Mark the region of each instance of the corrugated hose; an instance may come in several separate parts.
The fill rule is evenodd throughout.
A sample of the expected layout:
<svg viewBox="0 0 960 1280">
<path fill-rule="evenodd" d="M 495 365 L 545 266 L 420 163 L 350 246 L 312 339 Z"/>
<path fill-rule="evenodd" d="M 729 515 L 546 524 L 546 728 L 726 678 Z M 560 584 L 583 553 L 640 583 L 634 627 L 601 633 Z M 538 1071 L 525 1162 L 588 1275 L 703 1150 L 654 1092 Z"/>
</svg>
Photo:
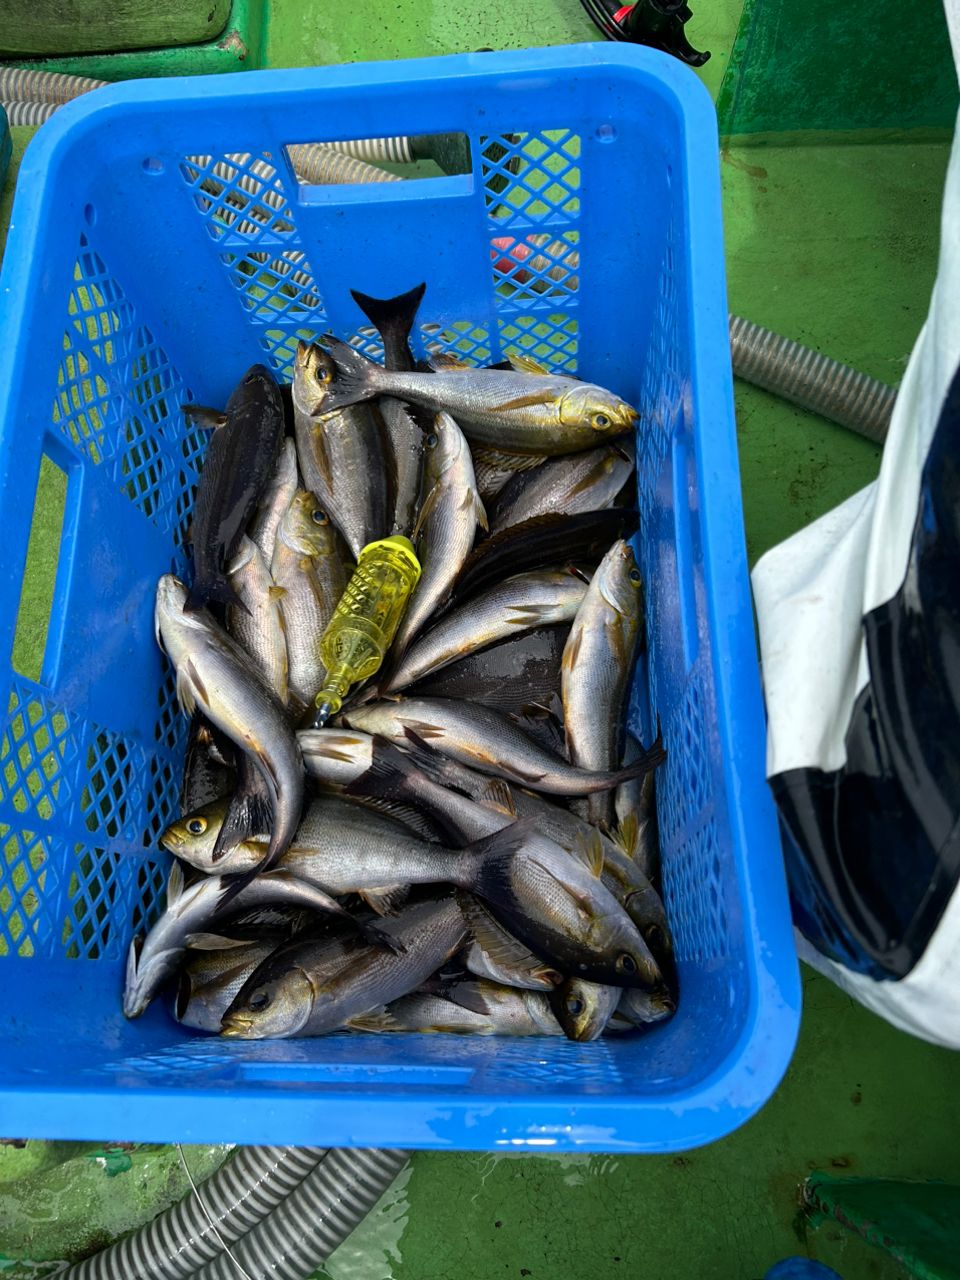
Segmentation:
<svg viewBox="0 0 960 1280">
<path fill-rule="evenodd" d="M 61 1273 L 57 1280 L 188 1280 L 197 1269 L 222 1253 L 272 1213 L 316 1167 L 326 1152 L 318 1147 L 253 1146 L 241 1148 L 223 1166 L 179 1202 L 131 1235 Z"/>
</svg>

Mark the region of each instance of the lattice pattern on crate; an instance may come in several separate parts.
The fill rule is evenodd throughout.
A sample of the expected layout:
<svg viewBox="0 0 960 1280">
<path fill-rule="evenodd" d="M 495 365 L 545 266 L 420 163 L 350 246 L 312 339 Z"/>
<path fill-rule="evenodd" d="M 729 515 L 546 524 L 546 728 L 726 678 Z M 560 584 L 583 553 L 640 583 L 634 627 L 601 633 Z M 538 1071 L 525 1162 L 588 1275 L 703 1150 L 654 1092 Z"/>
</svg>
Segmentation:
<svg viewBox="0 0 960 1280">
<path fill-rule="evenodd" d="M 638 460 L 637 473 L 641 524 L 651 514 L 658 480 L 670 447 L 671 437 L 682 410 L 682 358 L 680 349 L 675 234 L 674 219 L 669 222 L 642 382 L 640 407 L 641 417 L 638 438 Z"/>
<path fill-rule="evenodd" d="M 158 863 L 79 843 L 66 853 L 65 868 L 68 902 L 60 931 L 60 946 L 68 959 L 118 959 L 124 954 L 133 933 L 145 931 L 157 916 L 165 884 L 164 868 Z"/>
<path fill-rule="evenodd" d="M 165 351 L 148 327 L 138 322 L 135 309 L 100 255 L 81 234 L 68 305 L 68 317 L 51 414 L 52 421 L 71 445 L 96 465 L 107 464 L 118 488 L 156 525 L 164 530 L 176 529 L 178 540 L 182 541 L 187 507 L 195 488 L 202 445 L 195 428 L 183 422 L 179 406 L 191 397 Z"/>
<path fill-rule="evenodd" d="M 0 956 L 31 957 L 49 952 L 55 926 L 49 911 L 49 903 L 57 885 L 55 862 L 50 858 L 46 839 L 33 831 L 15 828 L 0 823 L 0 946 Z"/>
<path fill-rule="evenodd" d="M 551 129 L 535 132 L 480 137 L 481 171 L 488 217 L 500 227 L 514 227 L 571 221 L 579 215 L 581 178 L 581 137 L 569 129 Z"/>
<path fill-rule="evenodd" d="M 270 324 L 281 322 L 291 324 L 310 323 L 322 329 L 325 323 L 323 306 L 312 271 L 302 250 L 286 249 L 273 254 L 249 253 L 243 255 L 230 251 L 221 254 L 220 258 L 251 322 Z"/>
<path fill-rule="evenodd" d="M 524 316 L 503 316 L 498 320 L 499 344 L 504 355 L 516 353 L 530 356 L 552 371 L 574 375 L 577 370 L 579 339 L 579 325 L 576 317 L 564 312 Z"/>
<path fill-rule="evenodd" d="M 712 797 L 716 788 L 711 773 L 707 736 L 708 719 L 715 715 L 712 692 L 705 688 L 702 660 L 691 670 L 681 702 L 663 727 L 668 756 L 656 775 L 656 793 L 663 866 L 665 898 L 674 933 L 678 957 L 702 959 L 726 954 L 726 924 L 724 879 Z M 654 678 L 651 682 L 651 704 L 657 706 L 664 705 Z"/>
<path fill-rule="evenodd" d="M 191 192 L 194 203 L 210 236 L 219 241 L 245 242 L 249 245 L 272 243 L 288 244 L 297 234 L 281 175 L 268 154 L 229 153 L 222 156 L 189 156 L 180 165 L 181 174 Z"/>
<path fill-rule="evenodd" d="M 144 848 L 155 848 L 161 833 L 179 813 L 178 804 L 180 781 L 172 762 L 153 755 L 150 760 L 144 825 L 141 838 Z"/>
<path fill-rule="evenodd" d="M 121 396 L 111 393 L 107 380 L 82 349 L 82 340 L 68 328 L 63 335 L 63 353 L 57 370 L 57 387 L 51 411 L 52 420 L 67 440 L 96 464 L 103 462 L 106 448 L 112 450 L 112 443 L 121 417 Z M 111 342 L 111 352 L 116 349 Z"/>
<path fill-rule="evenodd" d="M 267 354 L 269 363 L 280 376 L 281 380 L 292 381 L 297 347 L 300 341 L 316 342 L 322 334 L 322 330 L 299 328 L 295 330 L 281 329 L 267 329 L 259 335 L 261 345 Z"/>
<path fill-rule="evenodd" d="M 623 1077 L 608 1046 L 597 1041 L 586 1047 L 551 1040 L 549 1058 L 538 1058 L 532 1040 L 515 1042 L 504 1040 L 497 1042 L 496 1051 L 483 1066 L 481 1074 L 483 1086 L 495 1087 L 498 1082 L 519 1081 L 532 1087 L 542 1085 L 547 1089 L 563 1084 L 578 1087 L 606 1088 L 621 1084 Z"/>
<path fill-rule="evenodd" d="M 369 358 L 380 363 L 384 363 L 384 350 L 381 337 L 377 329 L 369 325 L 360 327 L 355 334 L 348 339 L 350 344 Z"/>
<path fill-rule="evenodd" d="M 227 1068 L 232 1070 L 237 1060 L 236 1052 L 227 1049 L 221 1040 L 196 1038 L 187 1040 L 181 1039 L 175 1045 L 147 1054 L 108 1062 L 96 1071 L 121 1071 L 125 1073 L 137 1072 L 149 1076 L 168 1078 L 176 1074 L 207 1074 Z"/>
<path fill-rule="evenodd" d="M 580 233 L 576 230 L 566 230 L 554 235 L 543 232 L 521 236 L 498 236 L 491 240 L 490 252 L 497 304 L 507 301 L 515 303 L 566 300 L 579 291 Z"/>
<path fill-rule="evenodd" d="M 465 320 L 448 323 L 445 327 L 435 323 L 427 323 L 420 326 L 422 338 L 426 351 L 431 354 L 449 353 L 472 365 L 483 365 L 491 360 L 492 347 L 489 329 L 484 325 Z"/>
<path fill-rule="evenodd" d="M 233 153 L 220 157 L 190 157 L 179 167 L 209 234 L 221 244 L 219 258 L 249 323 L 268 328 L 258 336 L 272 367 L 285 378 L 292 378 L 292 366 L 299 338 L 314 340 L 329 327 L 315 272 L 303 248 L 280 172 L 265 152 L 255 156 Z"/>
<path fill-rule="evenodd" d="M 729 950 L 729 931 L 725 901 L 728 887 L 722 864 L 717 828 L 713 817 L 709 817 L 701 826 L 687 835 L 681 847 L 665 857 L 663 865 L 664 891 L 674 935 L 678 958 L 704 963 L 725 958 Z"/>
<path fill-rule="evenodd" d="M 5 815 L 20 814 L 45 821 L 65 812 L 71 801 L 71 779 L 75 777 L 80 751 L 76 727 L 65 712 L 54 704 L 36 687 L 24 682 L 15 682 L 9 693 L 0 741 L 0 808 Z"/>
<path fill-rule="evenodd" d="M 144 812 L 148 767 L 145 753 L 139 744 L 107 729 L 92 726 L 86 754 L 87 779 L 81 795 L 81 812 L 87 830 L 111 842 L 139 846 L 141 839 L 140 815 Z"/>
</svg>

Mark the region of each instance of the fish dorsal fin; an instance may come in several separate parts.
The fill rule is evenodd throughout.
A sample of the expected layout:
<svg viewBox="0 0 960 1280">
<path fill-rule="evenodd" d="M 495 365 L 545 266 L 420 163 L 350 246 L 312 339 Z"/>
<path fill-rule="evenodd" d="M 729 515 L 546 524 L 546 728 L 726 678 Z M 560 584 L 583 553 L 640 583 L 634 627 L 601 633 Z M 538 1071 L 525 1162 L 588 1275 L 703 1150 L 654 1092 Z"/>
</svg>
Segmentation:
<svg viewBox="0 0 960 1280">
<path fill-rule="evenodd" d="M 630 812 L 623 817 L 617 827 L 611 834 L 613 840 L 630 859 L 635 859 L 639 848 L 641 826 L 636 812 Z"/>
<path fill-rule="evenodd" d="M 213 430 L 219 429 L 227 424 L 228 416 L 225 412 L 203 405 L 189 403 L 181 405 L 182 412 L 198 426 Z"/>
<path fill-rule="evenodd" d="M 430 355 L 427 362 L 431 369 L 437 372 L 469 370 L 473 367 L 460 357 L 450 352 L 438 352 Z"/>
<path fill-rule="evenodd" d="M 548 375 L 551 370 L 531 356 L 520 353 L 506 355 L 510 365 L 514 371 L 539 375 Z"/>
<path fill-rule="evenodd" d="M 166 905 L 168 910 L 172 908 L 183 895 L 185 888 L 185 880 L 183 870 L 179 862 L 174 861 L 170 871 L 166 894 Z"/>
<path fill-rule="evenodd" d="M 541 988 L 550 985 L 558 985 L 563 978 L 504 928 L 479 900 L 468 894 L 459 894 L 458 899 L 465 922 L 477 944 L 496 967 L 513 971 L 520 975 L 527 975 Z"/>
<path fill-rule="evenodd" d="M 575 844 L 575 852 L 593 876 L 599 878 L 602 873 L 604 862 L 604 852 L 600 832 L 595 830 L 588 834 L 584 832 L 578 833 Z"/>
<path fill-rule="evenodd" d="M 479 803 L 488 808 L 493 808 L 505 814 L 515 818 L 517 814 L 513 793 L 509 785 L 505 780 L 498 778 L 490 778 L 484 784 L 479 796 Z"/>
<path fill-rule="evenodd" d="M 219 951 L 243 948 L 253 945 L 253 940 L 244 940 L 232 939 L 222 935 L 202 932 L 187 934 L 183 942 L 188 949 L 202 951 Z"/>
<path fill-rule="evenodd" d="M 409 894 L 409 886 L 399 884 L 377 888 L 369 888 L 358 891 L 358 895 L 376 915 L 383 916 L 394 915 L 404 904 Z"/>
</svg>

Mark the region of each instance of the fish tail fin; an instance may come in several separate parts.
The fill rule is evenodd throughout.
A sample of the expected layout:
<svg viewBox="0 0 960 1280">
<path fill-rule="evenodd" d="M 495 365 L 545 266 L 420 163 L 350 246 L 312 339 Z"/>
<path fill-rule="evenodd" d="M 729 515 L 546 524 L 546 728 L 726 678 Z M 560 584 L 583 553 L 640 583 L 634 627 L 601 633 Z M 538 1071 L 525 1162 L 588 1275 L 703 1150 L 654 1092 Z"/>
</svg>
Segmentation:
<svg viewBox="0 0 960 1280">
<path fill-rule="evenodd" d="M 501 829 L 466 846 L 459 852 L 459 862 L 470 871 L 463 879 L 469 879 L 470 883 L 460 883 L 461 888 L 475 888 L 485 896 L 492 884 L 509 884 L 508 868 L 535 829 L 535 821 L 530 818 L 523 818 L 507 825 Z"/>
<path fill-rule="evenodd" d="M 324 344 L 336 367 L 336 377 L 325 393 L 322 403 L 316 413 L 321 416 L 376 396 L 380 392 L 379 376 L 384 370 L 348 344 L 332 336 L 326 336 Z"/>
<path fill-rule="evenodd" d="M 239 789 L 231 799 L 211 855 L 212 864 L 216 864 L 237 845 L 250 839 L 263 836 L 272 829 L 273 819 L 272 806 L 267 798 L 259 794 L 248 794 Z"/>
<path fill-rule="evenodd" d="M 351 289 L 351 294 L 358 307 L 382 336 L 386 361 L 389 367 L 410 371 L 414 368 L 414 360 L 409 345 L 409 339 L 426 287 L 425 282 L 408 291 L 389 299 L 376 298 Z"/>
<path fill-rule="evenodd" d="M 645 750 L 639 748 L 636 760 L 612 775 L 615 779 L 613 785 L 632 780 L 652 772 L 664 762 L 667 754 L 663 742 L 662 729 L 658 715 L 657 724 L 657 736 L 651 747 Z"/>
<path fill-rule="evenodd" d="M 212 602 L 241 609 L 249 615 L 249 609 L 224 575 L 217 575 L 211 578 L 197 580 L 190 590 L 184 605 L 185 612 L 195 612 Z"/>
<path fill-rule="evenodd" d="M 371 798 L 412 799 L 409 789 L 410 780 L 419 770 L 415 762 L 386 739 L 374 734 L 371 764 L 361 775 L 348 784 L 343 790 L 344 795 L 362 796 Z"/>
</svg>

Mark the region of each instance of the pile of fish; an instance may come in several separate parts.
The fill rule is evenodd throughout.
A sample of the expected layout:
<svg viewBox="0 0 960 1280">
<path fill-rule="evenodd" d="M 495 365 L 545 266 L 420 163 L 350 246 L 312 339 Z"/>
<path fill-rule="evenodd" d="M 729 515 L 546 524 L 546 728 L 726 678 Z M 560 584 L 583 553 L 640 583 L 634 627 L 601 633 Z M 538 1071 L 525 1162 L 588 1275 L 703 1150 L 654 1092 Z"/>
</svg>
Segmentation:
<svg viewBox="0 0 960 1280">
<path fill-rule="evenodd" d="M 353 296 L 383 338 L 384 367 L 334 338 L 298 347 L 292 388 L 280 388 L 263 365 L 250 368 L 221 412 L 191 405 L 183 410 L 210 433 L 192 522 L 193 584 L 165 574 L 156 596 L 156 639 L 175 670 L 179 701 L 191 724 L 178 819 L 163 833 L 162 845 L 175 856 L 163 917 L 130 947 L 122 1007 L 133 1018 L 168 988 L 175 1019 L 193 1029 L 245 1038 L 309 1036 L 340 1030 L 567 1036 L 578 1041 L 644 1028 L 673 1014 L 678 996 L 670 930 L 660 895 L 652 784 L 664 748 L 625 739 L 625 701 L 643 629 L 641 576 L 631 550 L 634 410 L 607 389 L 548 372 L 525 357 L 480 370 L 440 355 L 418 365 L 408 344 L 423 286 L 393 300 Z M 333 725 L 313 729 L 314 701 L 325 680 L 318 643 L 364 545 L 397 532 L 413 538 L 423 570 L 383 667 L 349 696 Z"/>
</svg>

